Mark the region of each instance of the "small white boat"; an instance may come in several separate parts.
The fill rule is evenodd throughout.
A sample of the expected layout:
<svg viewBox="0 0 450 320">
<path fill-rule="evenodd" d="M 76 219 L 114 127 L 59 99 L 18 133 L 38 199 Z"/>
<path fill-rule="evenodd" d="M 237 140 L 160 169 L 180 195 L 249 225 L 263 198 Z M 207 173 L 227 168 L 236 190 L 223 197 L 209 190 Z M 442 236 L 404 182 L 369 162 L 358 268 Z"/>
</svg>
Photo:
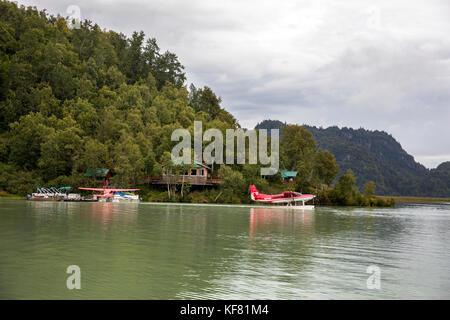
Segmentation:
<svg viewBox="0 0 450 320">
<path fill-rule="evenodd" d="M 134 194 L 127 192 L 120 192 L 118 193 L 114 193 L 113 197 L 111 199 L 112 202 L 140 202 L 141 198 L 140 200 L 139 195 Z"/>
<path fill-rule="evenodd" d="M 98 194 L 94 194 L 92 198 L 97 199 L 101 202 L 139 202 L 141 201 L 140 197 L 132 192 L 136 191 L 141 189 L 126 189 L 104 188 L 90 188 L 78 187 L 82 190 L 99 191 L 104 193 Z"/>
<path fill-rule="evenodd" d="M 30 194 L 32 195 L 27 195 L 27 200 L 32 201 L 68 201 L 81 200 L 81 195 L 74 193 L 69 193 L 69 190 L 71 190 L 71 187 L 62 187 L 58 188 L 54 187 L 47 188 L 45 187 L 36 187 L 37 192 Z"/>
</svg>

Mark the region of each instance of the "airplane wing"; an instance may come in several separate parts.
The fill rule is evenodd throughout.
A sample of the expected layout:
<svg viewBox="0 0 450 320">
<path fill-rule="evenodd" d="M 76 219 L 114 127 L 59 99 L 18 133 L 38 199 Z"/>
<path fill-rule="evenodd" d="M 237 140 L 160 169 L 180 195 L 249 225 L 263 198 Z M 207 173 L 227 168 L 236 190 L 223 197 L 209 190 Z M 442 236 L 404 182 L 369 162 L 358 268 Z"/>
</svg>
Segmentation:
<svg viewBox="0 0 450 320">
<path fill-rule="evenodd" d="M 101 188 L 91 188 L 79 187 L 78 189 L 84 190 L 97 191 L 111 192 L 128 191 L 136 191 L 141 189 L 119 189 Z"/>
</svg>

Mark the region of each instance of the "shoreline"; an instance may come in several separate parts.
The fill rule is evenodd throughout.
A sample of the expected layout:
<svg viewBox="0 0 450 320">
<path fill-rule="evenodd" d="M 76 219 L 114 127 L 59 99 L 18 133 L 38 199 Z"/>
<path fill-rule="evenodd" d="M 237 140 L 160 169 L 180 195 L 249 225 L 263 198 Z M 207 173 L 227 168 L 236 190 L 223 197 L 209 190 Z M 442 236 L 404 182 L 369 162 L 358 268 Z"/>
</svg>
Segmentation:
<svg viewBox="0 0 450 320">
<path fill-rule="evenodd" d="M 386 200 L 392 198 L 395 200 L 395 203 L 434 203 L 445 202 L 450 203 L 450 198 L 445 198 L 429 197 L 425 197 L 405 196 L 375 196 L 384 200 Z"/>
<path fill-rule="evenodd" d="M 376 195 L 375 198 L 379 198 L 385 200 L 394 199 L 396 203 L 450 203 L 450 197 L 446 198 L 440 197 L 427 197 L 405 196 L 388 196 Z M 15 194 L 8 193 L 0 190 L 0 199 L 26 200 L 26 196 Z M 170 202 L 148 201 L 144 202 L 159 203 L 184 204 L 210 204 L 214 205 L 218 204 L 229 205 L 232 203 L 209 203 L 197 202 L 199 203 L 191 202 L 193 203 L 185 202 Z M 252 205 L 243 203 L 241 204 L 234 204 L 237 205 Z M 319 204 L 315 204 L 315 206 L 322 206 Z"/>
<path fill-rule="evenodd" d="M 26 196 L 20 196 L 22 195 L 8 193 L 4 191 L 0 191 L 0 199 L 11 199 L 22 200 L 26 200 Z"/>
</svg>

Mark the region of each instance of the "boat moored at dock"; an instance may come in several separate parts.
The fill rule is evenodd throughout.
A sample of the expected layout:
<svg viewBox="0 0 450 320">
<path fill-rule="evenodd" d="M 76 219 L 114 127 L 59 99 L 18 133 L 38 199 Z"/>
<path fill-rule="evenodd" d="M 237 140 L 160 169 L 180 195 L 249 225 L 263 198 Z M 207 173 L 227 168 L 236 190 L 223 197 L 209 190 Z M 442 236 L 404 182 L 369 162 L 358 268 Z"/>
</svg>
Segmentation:
<svg viewBox="0 0 450 320">
<path fill-rule="evenodd" d="M 32 201 L 78 201 L 82 200 L 81 195 L 76 193 L 70 193 L 71 187 L 62 187 L 58 188 L 54 187 L 46 188 L 48 187 L 40 187 L 36 187 L 37 192 L 27 195 L 27 200 Z"/>
<path fill-rule="evenodd" d="M 102 202 L 140 202 L 141 198 L 137 195 L 132 193 L 141 189 L 128 189 L 102 188 L 93 188 L 79 187 L 80 190 L 96 191 L 103 192 L 98 194 L 93 194 L 93 199 Z"/>
</svg>

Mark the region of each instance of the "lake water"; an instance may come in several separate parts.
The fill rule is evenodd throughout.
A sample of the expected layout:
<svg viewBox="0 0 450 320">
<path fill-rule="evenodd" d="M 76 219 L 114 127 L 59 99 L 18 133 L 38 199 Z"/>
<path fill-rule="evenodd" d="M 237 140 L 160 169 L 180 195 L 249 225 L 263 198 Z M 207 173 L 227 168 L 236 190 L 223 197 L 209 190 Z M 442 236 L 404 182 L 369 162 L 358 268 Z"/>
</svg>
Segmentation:
<svg viewBox="0 0 450 320">
<path fill-rule="evenodd" d="M 450 299 L 450 204 L 404 205 L 386 209 L 328 207 L 319 207 L 309 212 L 276 209 L 220 206 L 101 203 L 74 203 L 30 202 L 18 200 L 0 200 L 0 299 L 366 299 Z M 71 265 L 78 265 L 81 271 L 81 290 L 68 290 L 66 268 Z M 379 271 L 379 290 L 376 285 L 377 272 L 366 273 L 369 266 Z"/>
</svg>

